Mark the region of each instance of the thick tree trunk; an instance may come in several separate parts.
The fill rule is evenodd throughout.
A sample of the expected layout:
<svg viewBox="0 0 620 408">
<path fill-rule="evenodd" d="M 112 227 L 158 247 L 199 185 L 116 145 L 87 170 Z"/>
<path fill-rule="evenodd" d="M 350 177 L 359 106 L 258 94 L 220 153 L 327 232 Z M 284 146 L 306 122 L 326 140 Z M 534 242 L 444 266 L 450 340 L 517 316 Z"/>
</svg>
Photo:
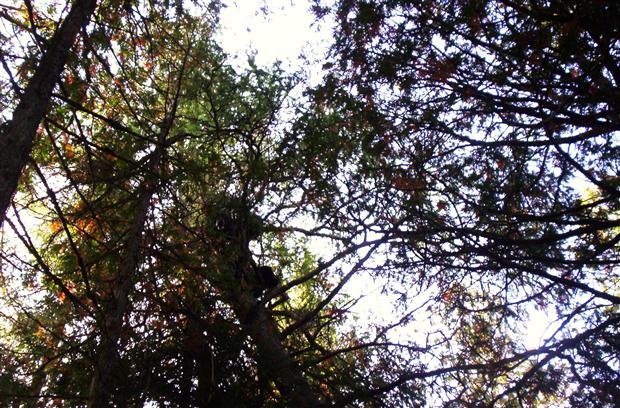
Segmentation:
<svg viewBox="0 0 620 408">
<path fill-rule="evenodd" d="M 70 50 L 80 29 L 87 24 L 96 7 L 96 0 L 76 0 L 71 10 L 51 40 L 35 72 L 30 80 L 13 113 L 12 118 L 6 125 L 4 131 L 0 135 L 0 225 L 4 219 L 6 212 L 17 186 L 18 180 L 31 152 L 37 129 L 50 104 L 51 93 L 65 65 Z"/>
<path fill-rule="evenodd" d="M 291 357 L 283 345 L 277 323 L 269 311 L 255 296 L 259 282 L 255 275 L 257 266 L 253 260 L 249 245 L 250 240 L 255 239 L 257 234 L 249 231 L 252 215 L 246 206 L 232 203 L 227 210 L 233 210 L 235 216 L 225 222 L 222 228 L 226 244 L 222 249 L 225 258 L 229 257 L 230 266 L 229 271 L 234 271 L 234 279 L 213 282 L 225 295 L 227 301 L 234 311 L 245 332 L 252 340 L 255 346 L 257 363 L 260 377 L 273 382 L 284 399 L 286 406 L 301 408 L 325 407 L 329 404 L 322 401 L 319 392 L 310 386 L 301 369 Z"/>
<path fill-rule="evenodd" d="M 237 316 L 254 342 L 257 352 L 259 369 L 265 377 L 273 380 L 289 406 L 303 408 L 326 407 L 327 403 L 321 401 L 316 391 L 312 389 L 303 375 L 299 366 L 295 363 L 282 345 L 277 324 L 267 309 L 252 296 L 251 291 L 242 289 L 238 295 L 238 303 L 234 306 Z"/>
</svg>

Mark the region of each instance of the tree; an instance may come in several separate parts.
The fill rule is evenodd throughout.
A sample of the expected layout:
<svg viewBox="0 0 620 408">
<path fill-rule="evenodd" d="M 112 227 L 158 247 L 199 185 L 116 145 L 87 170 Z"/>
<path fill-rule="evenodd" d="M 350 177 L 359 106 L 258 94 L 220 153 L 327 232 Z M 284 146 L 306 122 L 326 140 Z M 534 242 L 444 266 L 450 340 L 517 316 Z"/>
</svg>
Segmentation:
<svg viewBox="0 0 620 408">
<path fill-rule="evenodd" d="M 432 370 L 406 372 L 382 390 L 428 377 L 442 385 L 432 397 L 447 404 L 515 405 L 569 398 L 587 406 L 598 405 L 592 395 L 617 395 L 620 379 L 611 367 L 617 364 L 618 308 L 618 192 L 617 149 L 620 45 L 618 41 L 620 15 L 613 1 L 564 2 L 550 1 L 428 1 L 339 1 L 330 7 L 315 1 L 313 9 L 319 17 L 332 16 L 336 21 L 333 60 L 325 64 L 328 79 L 313 93 L 315 108 L 338 139 L 350 143 L 334 159 L 347 163 L 352 175 L 342 183 L 357 196 L 330 203 L 334 212 L 342 205 L 364 209 L 355 217 L 349 214 L 351 229 L 363 230 L 358 220 L 364 219 L 374 232 L 390 238 L 391 247 L 385 262 L 374 271 L 380 277 L 402 276 L 403 288 L 432 288 L 438 297 L 433 309 L 450 323 L 439 332 L 450 346 L 439 354 Z M 550 308 L 557 324 L 541 347 L 528 349 L 517 340 L 519 325 L 528 321 L 527 315 Z M 567 384 L 578 385 L 573 394 Z"/>
<path fill-rule="evenodd" d="M 34 64 L 30 61 L 31 66 L 23 65 L 23 76 L 30 71 L 34 71 L 23 91 L 19 85 L 13 82 L 13 91 L 19 101 L 15 106 L 11 120 L 4 123 L 0 138 L 0 208 L 0 223 L 1 223 L 17 186 L 19 176 L 29 157 L 34 141 L 38 127 L 49 105 L 51 94 L 64 67 L 70 51 L 79 31 L 87 24 L 96 7 L 96 0 L 77 0 L 60 26 L 48 42 L 38 33 L 36 23 L 37 17 L 30 1 L 26 1 L 24 7 L 27 14 L 27 24 L 31 24 L 30 31 L 39 46 L 43 49 L 43 54 L 36 68 Z M 3 52 L 3 65 L 8 66 Z M 21 24 L 16 24 L 15 28 L 19 29 Z M 10 70 L 7 75 L 12 79 Z M 20 28 L 25 31 L 25 27 Z"/>
<path fill-rule="evenodd" d="M 436 406 L 613 405 L 618 389 L 618 315 L 616 142 L 618 37 L 617 11 L 607 2 L 531 2 L 526 6 L 507 1 L 341 1 L 329 7 L 314 2 L 315 14 L 336 17 L 335 41 L 323 83 L 298 97 L 303 78 L 276 67 L 258 67 L 250 56 L 247 69 L 233 69 L 214 39 L 220 3 L 215 1 L 186 8 L 183 2 L 110 0 L 102 3 L 71 52 L 53 94 L 3 230 L 0 324 L 0 400 L 4 405 L 108 406 Z M 20 24 L 20 8 L 1 17 L 36 38 L 38 27 L 53 27 L 54 5 L 47 11 L 25 2 L 37 24 Z M 15 49 L 4 70 L 13 73 L 36 61 L 37 48 L 19 47 L 21 36 L 5 39 Z M 542 344 L 530 345 L 523 334 L 537 313 L 553 323 Z M 272 289 L 257 288 L 256 267 L 273 266 L 282 284 Z M 16 87 L 27 87 L 28 77 L 13 76 Z M 370 316 L 355 320 L 365 307 Z"/>
<path fill-rule="evenodd" d="M 260 239 L 266 248 L 277 243 L 276 230 L 263 229 L 262 204 L 279 162 L 273 147 L 282 142 L 274 129 L 282 102 L 292 84 L 277 68 L 269 72 L 252 64 L 248 72 L 236 72 L 224 62 L 226 57 L 212 40 L 218 6 L 215 2 L 199 18 L 188 13 L 179 2 L 172 8 L 165 2 L 113 2 L 82 32 L 83 42 L 69 61 L 42 127 L 41 134 L 15 203 L 17 212 L 7 219 L 8 229 L 17 241 L 4 248 L 3 288 L 20 290 L 3 302 L 9 312 L 3 314 L 2 392 L 3 403 L 68 404 L 74 406 L 142 405 L 149 401 L 165 405 L 183 402 L 188 406 L 223 405 L 268 405 L 323 406 L 327 399 L 322 393 L 321 375 L 307 378 L 307 371 L 317 371 L 314 364 L 302 368 L 294 350 L 304 350 L 305 342 L 293 346 L 300 336 L 295 330 L 281 338 L 280 329 L 292 317 L 275 318 L 273 308 L 291 308 L 281 293 L 255 295 L 254 256 L 248 242 Z M 217 216 L 227 213 L 235 216 L 237 236 L 225 237 L 217 227 Z M 313 334 L 314 348 L 323 343 L 320 325 Z M 308 315 L 302 332 L 308 333 L 316 318 Z M 37 229 L 27 228 L 24 222 L 36 215 Z M 22 299 L 26 287 L 43 294 Z M 249 234 L 253 222 L 261 231 Z M 280 244 L 279 252 L 285 254 L 288 246 Z"/>
</svg>

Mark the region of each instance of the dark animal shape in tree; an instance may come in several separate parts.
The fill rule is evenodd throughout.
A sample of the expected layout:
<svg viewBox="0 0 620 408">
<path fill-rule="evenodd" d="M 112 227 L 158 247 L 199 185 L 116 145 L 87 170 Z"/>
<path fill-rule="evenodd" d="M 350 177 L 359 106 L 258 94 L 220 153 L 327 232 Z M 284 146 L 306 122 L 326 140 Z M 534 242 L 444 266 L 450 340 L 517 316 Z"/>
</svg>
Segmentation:
<svg viewBox="0 0 620 408">
<path fill-rule="evenodd" d="M 258 298 L 264 290 L 274 289 L 279 284 L 279 280 L 276 276 L 272 267 L 263 265 L 261 266 L 253 265 L 253 270 L 256 278 L 255 287 L 253 293 L 256 298 Z"/>
</svg>

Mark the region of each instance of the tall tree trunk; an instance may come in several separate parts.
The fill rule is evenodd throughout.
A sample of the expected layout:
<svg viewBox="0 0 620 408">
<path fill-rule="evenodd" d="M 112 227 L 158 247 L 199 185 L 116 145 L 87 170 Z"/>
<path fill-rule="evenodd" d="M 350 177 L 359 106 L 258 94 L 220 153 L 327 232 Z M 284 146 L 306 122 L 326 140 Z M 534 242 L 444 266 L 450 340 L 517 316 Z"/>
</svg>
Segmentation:
<svg viewBox="0 0 620 408">
<path fill-rule="evenodd" d="M 138 266 L 140 258 L 140 245 L 151 198 L 155 189 L 155 182 L 149 180 L 142 189 L 132 224 L 127 239 L 118 278 L 115 283 L 109 302 L 105 307 L 101 325 L 101 343 L 98 350 L 98 358 L 95 368 L 95 372 L 91 383 L 88 407 L 108 407 L 112 397 L 123 398 L 115 394 L 120 383 L 121 385 L 120 359 L 118 348 L 118 342 L 122 333 L 124 317 L 128 308 L 129 293 L 133 285 L 134 272 Z"/>
<path fill-rule="evenodd" d="M 326 407 L 327 403 L 321 401 L 317 392 L 310 387 L 300 368 L 293 360 L 282 345 L 277 324 L 267 309 L 254 298 L 251 291 L 242 286 L 241 290 L 235 291 L 238 298 L 233 307 L 239 319 L 256 346 L 259 369 L 265 377 L 273 380 L 289 406 L 303 408 Z"/>
<path fill-rule="evenodd" d="M 70 12 L 52 38 L 35 72 L 30 80 L 13 113 L 12 118 L 6 125 L 4 131 L 0 136 L 0 225 L 4 219 L 9 204 L 17 186 L 18 180 L 31 152 L 37 129 L 49 106 L 52 92 L 65 65 L 70 50 L 80 29 L 88 23 L 96 7 L 96 0 L 76 0 Z"/>
<path fill-rule="evenodd" d="M 114 285 L 109 303 L 105 305 L 101 324 L 101 343 L 98 350 L 98 357 L 95 367 L 94 375 L 91 381 L 88 408 L 108 407 L 113 398 L 116 406 L 124 406 L 126 399 L 123 395 L 119 395 L 118 390 L 122 383 L 122 378 L 118 345 L 123 330 L 123 321 L 128 309 L 129 295 L 133 286 L 134 276 L 140 261 L 140 246 L 145 225 L 152 198 L 158 184 L 157 176 L 163 148 L 163 144 L 156 149 L 152 159 L 148 178 L 142 184 L 135 212 L 125 244 L 118 276 Z"/>
<path fill-rule="evenodd" d="M 236 217 L 223 223 L 232 225 L 223 228 L 222 233 L 226 240 L 224 254 L 231 256 L 228 271 L 235 271 L 235 277 L 232 281 L 228 279 L 216 280 L 212 283 L 225 294 L 226 301 L 233 309 L 245 332 L 252 340 L 256 348 L 257 362 L 260 377 L 274 382 L 287 406 L 299 408 L 327 407 L 327 403 L 321 400 L 319 393 L 310 386 L 301 369 L 291 357 L 282 343 L 279 329 L 275 320 L 267 308 L 255 298 L 258 281 L 256 274 L 257 266 L 253 260 L 249 245 L 250 240 L 255 238 L 255 233 L 249 231 L 252 215 L 247 206 L 230 204 L 235 209 Z"/>
</svg>

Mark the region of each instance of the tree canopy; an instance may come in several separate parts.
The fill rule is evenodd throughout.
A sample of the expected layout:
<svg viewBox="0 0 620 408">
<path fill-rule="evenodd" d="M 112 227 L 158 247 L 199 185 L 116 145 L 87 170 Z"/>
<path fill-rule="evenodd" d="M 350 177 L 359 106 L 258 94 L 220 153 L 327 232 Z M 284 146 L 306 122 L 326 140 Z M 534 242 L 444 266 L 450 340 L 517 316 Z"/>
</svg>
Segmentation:
<svg viewBox="0 0 620 408">
<path fill-rule="evenodd" d="M 547 406 L 614 407 L 620 399 L 620 292 L 619 249 L 620 11 L 614 1 L 402 0 L 307 2 L 318 22 L 332 22 L 333 38 L 320 85 L 309 85 L 302 73 L 256 64 L 250 53 L 246 69 L 234 68 L 216 39 L 220 1 L 75 0 L 72 4 L 25 1 L 14 6 L 0 5 L 2 51 L 0 157 L 2 232 L 0 259 L 0 406 L 71 406 L 290 407 Z M 548 326 L 542 338 L 531 340 L 537 324 Z"/>
</svg>

